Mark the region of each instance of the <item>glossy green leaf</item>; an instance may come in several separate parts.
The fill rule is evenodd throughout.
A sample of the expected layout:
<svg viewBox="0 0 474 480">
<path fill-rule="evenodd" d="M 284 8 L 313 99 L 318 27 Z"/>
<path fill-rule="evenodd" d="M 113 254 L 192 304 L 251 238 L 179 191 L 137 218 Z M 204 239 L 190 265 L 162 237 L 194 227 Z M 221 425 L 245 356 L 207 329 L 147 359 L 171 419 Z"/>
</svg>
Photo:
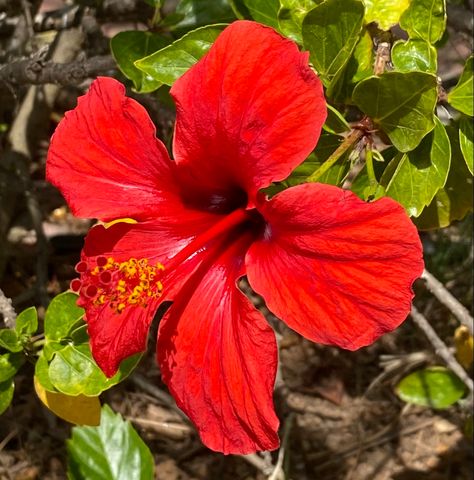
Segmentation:
<svg viewBox="0 0 474 480">
<path fill-rule="evenodd" d="M 51 392 L 56 392 L 58 391 L 51 382 L 49 375 L 49 363 L 46 356 L 42 353 L 38 358 L 35 365 L 35 376 L 36 378 L 44 389 Z"/>
<path fill-rule="evenodd" d="M 60 340 L 67 337 L 71 329 L 84 315 L 84 310 L 77 305 L 76 302 L 78 297 L 76 294 L 69 292 L 64 292 L 64 293 L 57 295 L 51 302 L 46 311 L 44 323 L 45 336 L 47 340 Z"/>
<path fill-rule="evenodd" d="M 323 83 L 327 88 L 342 72 L 344 67 L 349 60 L 362 32 L 364 13 L 364 6 L 360 0 L 326 0 L 308 13 L 304 19 L 302 32 L 305 49 L 309 50 L 311 61 L 319 74 Z"/>
<path fill-rule="evenodd" d="M 74 427 L 71 439 L 67 441 L 68 461 L 68 475 L 71 480 L 105 479 L 110 480 L 152 480 L 154 476 L 153 458 L 148 448 L 128 421 L 124 421 L 119 414 L 114 414 L 110 407 L 104 405 L 102 409 L 100 426 L 96 427 Z"/>
<path fill-rule="evenodd" d="M 419 71 L 432 73 L 436 73 L 437 69 L 437 50 L 430 44 L 423 40 L 409 40 L 407 41 L 397 41 L 393 46 L 391 54 L 394 68 L 402 72 Z"/>
<path fill-rule="evenodd" d="M 439 409 L 447 408 L 462 398 L 466 390 L 464 383 L 452 372 L 446 368 L 442 367 L 432 367 L 416 371 L 403 378 L 396 387 L 396 393 L 403 401 L 414 404 Z"/>
<path fill-rule="evenodd" d="M 156 80 L 170 86 L 202 57 L 209 49 L 223 29 L 226 25 L 210 25 L 190 32 L 163 49 L 151 55 L 141 59 L 135 62 L 136 67 Z"/>
<path fill-rule="evenodd" d="M 462 74 L 456 86 L 448 93 L 448 101 L 450 105 L 463 113 L 470 116 L 474 116 L 473 78 L 473 55 L 467 60 Z"/>
<path fill-rule="evenodd" d="M 473 120 L 465 117 L 460 119 L 459 128 L 459 140 L 461 151 L 471 174 L 473 174 L 474 172 L 473 158 L 474 154 L 474 135 Z"/>
<path fill-rule="evenodd" d="M 450 225 L 453 221 L 462 219 L 467 213 L 472 211 L 473 207 L 473 178 L 465 163 L 460 149 L 457 129 L 450 127 L 446 127 L 451 143 L 452 154 L 451 165 L 446 183 L 444 187 L 438 191 L 430 205 L 424 209 L 420 217 L 414 219 L 415 223 L 419 229 L 425 230 L 437 228 L 442 228 Z"/>
<path fill-rule="evenodd" d="M 386 194 L 396 200 L 404 206 L 410 216 L 416 217 L 420 215 L 422 211 L 433 199 L 438 190 L 444 186 L 447 179 L 451 158 L 451 148 L 449 139 L 445 129 L 441 123 L 436 117 L 434 130 L 426 136 L 415 150 L 401 155 L 392 161 L 397 163 L 396 169 L 389 179 L 382 178 L 382 182 L 386 187 Z"/>
<path fill-rule="evenodd" d="M 19 338 L 15 330 L 6 328 L 7 329 L 0 329 L 0 347 L 11 352 L 20 352 L 23 348 Z"/>
<path fill-rule="evenodd" d="M 24 362 L 24 357 L 22 353 L 7 353 L 0 356 L 0 383 L 4 382 L 14 376 Z"/>
<path fill-rule="evenodd" d="M 325 123 L 322 128 L 328 133 L 337 134 L 345 132 L 350 130 L 351 128 L 341 113 L 335 108 L 328 104 L 327 109 L 328 115 Z"/>
<path fill-rule="evenodd" d="M 32 335 L 37 331 L 38 327 L 38 321 L 37 312 L 35 307 L 29 307 L 18 315 L 16 320 L 15 329 L 19 336 L 25 334 Z"/>
<path fill-rule="evenodd" d="M 11 377 L 10 379 L 0 382 L 0 415 L 3 414 L 10 404 L 13 398 L 14 388 L 14 381 Z"/>
<path fill-rule="evenodd" d="M 396 148 L 403 152 L 411 151 L 419 144 L 424 136 L 434 128 L 434 110 L 437 100 L 437 83 L 435 75 L 419 72 L 402 73 L 398 72 L 387 72 L 379 76 L 372 76 L 360 82 L 354 89 L 353 98 L 357 106 L 375 122 L 388 136 Z"/>
<path fill-rule="evenodd" d="M 307 13 L 319 3 L 322 3 L 320 1 L 312 0 L 280 0 L 280 8 L 278 12 L 278 26 L 280 31 L 286 36 L 301 44 L 303 43 L 302 30 L 302 26 L 303 20 Z"/>
<path fill-rule="evenodd" d="M 153 91 L 160 87 L 162 83 L 151 76 L 140 70 L 134 64 L 135 61 L 147 56 L 165 47 L 171 41 L 161 36 L 150 32 L 140 31 L 125 31 L 119 33 L 112 38 L 110 42 L 111 51 L 120 69 L 125 76 L 133 81 L 135 89 L 140 92 L 144 93 Z"/>
<path fill-rule="evenodd" d="M 378 24 L 381 30 L 388 30 L 399 22 L 401 14 L 407 9 L 410 3 L 410 0 L 399 0 L 395 1 L 391 0 L 364 0 L 366 8 L 365 21 L 368 23 L 374 22 Z"/>
<path fill-rule="evenodd" d="M 229 2 L 233 11 L 235 15 L 238 19 L 250 19 L 252 18 L 249 11 L 244 2 L 244 0 L 229 0 Z"/>
<path fill-rule="evenodd" d="M 400 18 L 400 26 L 407 31 L 410 37 L 423 39 L 432 44 L 440 40 L 446 27 L 446 15 L 445 0 L 411 0 L 409 7 L 404 12 Z"/>
<path fill-rule="evenodd" d="M 280 6 L 279 0 L 242 0 L 248 10 L 252 18 L 256 21 L 263 24 L 270 26 L 274 28 L 278 28 L 278 13 Z"/>
<path fill-rule="evenodd" d="M 51 382 L 56 389 L 61 392 L 68 395 L 74 395 L 83 394 L 87 396 L 97 396 L 103 391 L 108 389 L 126 378 L 136 365 L 140 358 L 140 354 L 130 357 L 123 361 L 118 372 L 112 378 L 107 378 L 95 362 L 92 356 L 90 349 L 89 344 L 82 344 L 78 345 L 68 345 L 56 352 L 49 366 L 49 377 Z"/>
<path fill-rule="evenodd" d="M 177 6 L 175 13 L 183 19 L 174 25 L 173 29 L 182 32 L 191 30 L 202 26 L 219 23 L 230 23 L 236 19 L 234 12 L 228 0 L 180 0 Z"/>
</svg>

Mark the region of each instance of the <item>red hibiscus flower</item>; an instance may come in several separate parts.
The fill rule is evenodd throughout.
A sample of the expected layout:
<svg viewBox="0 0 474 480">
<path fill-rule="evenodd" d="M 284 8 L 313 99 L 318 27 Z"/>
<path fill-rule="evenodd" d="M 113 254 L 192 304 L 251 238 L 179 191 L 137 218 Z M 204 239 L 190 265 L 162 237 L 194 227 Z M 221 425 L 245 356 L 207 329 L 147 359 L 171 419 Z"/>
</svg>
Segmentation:
<svg viewBox="0 0 474 480">
<path fill-rule="evenodd" d="M 127 217 L 135 223 L 116 222 L 107 226 L 95 226 L 88 234 L 77 270 L 81 277 L 71 285 L 80 295 L 79 304 L 85 308 L 93 356 L 107 376 L 113 375 L 124 358 L 145 350 L 149 326 L 161 301 L 173 300 L 159 326 L 157 355 L 162 375 L 179 407 L 191 418 L 208 448 L 226 453 L 247 453 L 278 448 L 278 420 L 273 410 L 272 397 L 277 361 L 277 347 L 272 329 L 236 285 L 245 274 L 252 288 L 263 297 L 271 311 L 307 339 L 352 350 L 369 344 L 384 333 L 395 329 L 407 316 L 413 295 L 410 285 L 422 272 L 422 252 L 417 232 L 400 205 L 387 197 L 367 204 L 350 192 L 332 186 L 314 183 L 292 187 L 269 199 L 259 191 L 273 182 L 282 180 L 313 151 L 327 114 L 320 81 L 308 65 L 308 55 L 270 29 L 252 22 L 237 21 L 223 31 L 207 55 L 179 79 L 171 90 L 177 109 L 172 161 L 164 145 L 155 137 L 155 128 L 143 107 L 125 95 L 123 86 L 111 78 L 99 78 L 60 124 L 53 137 L 47 163 L 47 178 L 61 190 L 75 215 L 107 221 Z"/>
</svg>

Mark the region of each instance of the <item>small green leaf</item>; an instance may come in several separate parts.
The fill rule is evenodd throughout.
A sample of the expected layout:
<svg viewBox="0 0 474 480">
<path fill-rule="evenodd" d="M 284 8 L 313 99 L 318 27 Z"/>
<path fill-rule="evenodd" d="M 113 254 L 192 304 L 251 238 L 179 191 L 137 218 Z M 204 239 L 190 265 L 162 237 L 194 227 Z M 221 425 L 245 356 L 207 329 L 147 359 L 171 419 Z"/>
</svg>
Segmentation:
<svg viewBox="0 0 474 480">
<path fill-rule="evenodd" d="M 423 40 L 409 40 L 405 42 L 400 40 L 396 42 L 393 46 L 391 54 L 392 56 L 392 62 L 396 70 L 403 72 L 418 71 L 433 73 L 436 73 L 437 69 L 437 52 L 435 48 L 427 42 Z"/>
<path fill-rule="evenodd" d="M 304 19 L 302 32 L 305 49 L 309 50 L 311 61 L 318 72 L 324 85 L 328 87 L 342 72 L 344 67 L 349 60 L 362 32 L 364 13 L 364 6 L 360 0 L 326 0 L 308 13 Z"/>
<path fill-rule="evenodd" d="M 420 217 L 413 220 L 419 229 L 426 230 L 445 227 L 451 224 L 455 220 L 460 220 L 469 212 L 473 210 L 473 178 L 464 161 L 460 148 L 457 130 L 451 127 L 446 127 L 450 139 L 452 152 L 451 165 L 446 183 L 444 187 L 438 191 L 430 205 L 424 209 Z"/>
<path fill-rule="evenodd" d="M 382 184 L 386 185 L 386 194 L 396 200 L 404 206 L 410 216 L 418 217 L 426 206 L 430 204 L 438 190 L 444 186 L 447 179 L 451 158 L 451 148 L 449 139 L 445 129 L 439 120 L 435 118 L 435 129 L 423 139 L 421 143 L 415 150 L 401 155 L 401 158 L 396 158 L 397 166 L 393 174 L 388 181 L 382 176 Z"/>
<path fill-rule="evenodd" d="M 206 25 L 222 23 L 230 23 L 236 19 L 233 10 L 230 5 L 228 0 L 180 0 L 175 12 L 177 15 L 181 16 L 182 20 L 174 25 L 172 29 L 177 30 L 181 33 Z"/>
<path fill-rule="evenodd" d="M 125 76 L 133 81 L 135 89 L 140 92 L 144 93 L 153 91 L 160 87 L 162 83 L 135 67 L 134 62 L 155 52 L 165 47 L 171 41 L 161 36 L 150 32 L 140 31 L 125 31 L 119 33 L 112 38 L 110 42 L 111 51 L 120 69 Z"/>
<path fill-rule="evenodd" d="M 84 315 L 84 310 L 76 304 L 78 296 L 76 294 L 69 292 L 64 292 L 64 293 L 57 295 L 51 302 L 45 314 L 44 326 L 45 334 L 47 340 L 61 340 L 67 337 L 71 329 Z"/>
<path fill-rule="evenodd" d="M 15 330 L 10 329 L 0 329 L 0 347 L 11 352 L 20 352 L 23 348 L 19 338 Z"/>
<path fill-rule="evenodd" d="M 49 364 L 46 357 L 43 353 L 39 356 L 35 366 L 35 376 L 36 378 L 44 389 L 51 392 L 56 392 L 58 391 L 51 382 L 49 375 Z"/>
<path fill-rule="evenodd" d="M 3 414 L 8 407 L 11 403 L 13 397 L 14 389 L 14 382 L 13 378 L 8 378 L 10 379 L 0 382 L 0 415 Z"/>
<path fill-rule="evenodd" d="M 38 327 L 38 321 L 37 312 L 35 307 L 29 307 L 18 315 L 16 322 L 15 329 L 19 336 L 26 334 L 31 335 L 37 331 Z"/>
<path fill-rule="evenodd" d="M 459 128 L 459 137 L 460 147 L 464 158 L 471 174 L 474 174 L 473 158 L 474 154 L 474 134 L 473 123 L 472 119 L 462 117 L 460 121 Z"/>
<path fill-rule="evenodd" d="M 303 20 L 307 13 L 321 1 L 311 0 L 280 0 L 280 8 L 278 12 L 278 23 L 279 29 L 284 35 L 301 44 L 303 43 L 302 32 L 302 26 Z"/>
<path fill-rule="evenodd" d="M 448 101 L 452 107 L 469 116 L 474 116 L 473 78 L 473 55 L 467 60 L 462 74 L 456 86 L 448 93 Z"/>
<path fill-rule="evenodd" d="M 405 377 L 399 383 L 396 388 L 396 393 L 403 401 L 414 404 L 440 409 L 447 408 L 462 398 L 466 390 L 464 383 L 452 372 L 446 368 L 442 367 L 432 367 L 416 371 Z"/>
<path fill-rule="evenodd" d="M 87 396 L 98 396 L 101 392 L 106 390 L 115 385 L 126 378 L 136 365 L 140 359 L 140 355 L 135 355 L 124 360 L 121 365 L 118 372 L 112 378 L 107 378 L 95 362 L 92 356 L 89 344 L 82 344 L 78 345 L 68 345 L 56 352 L 49 366 L 49 377 L 52 384 L 57 390 L 67 395 L 73 395 L 83 394 Z"/>
<path fill-rule="evenodd" d="M 152 480 L 154 476 L 153 458 L 148 448 L 128 421 L 124 421 L 119 414 L 114 414 L 110 407 L 104 405 L 102 409 L 100 427 L 74 427 L 71 439 L 67 441 L 68 459 L 68 475 L 71 480 L 102 479 L 113 480 Z"/>
<path fill-rule="evenodd" d="M 279 0 L 242 0 L 248 10 L 252 18 L 256 21 L 272 27 L 274 28 L 278 28 L 278 20 L 277 20 L 280 4 Z"/>
<path fill-rule="evenodd" d="M 4 382 L 14 376 L 24 362 L 24 357 L 22 353 L 7 353 L 0 356 L 0 383 Z"/>
<path fill-rule="evenodd" d="M 229 0 L 229 2 L 233 11 L 237 18 L 242 19 L 252 19 L 251 15 L 249 11 L 245 5 L 244 0 Z"/>
<path fill-rule="evenodd" d="M 366 7 L 365 22 L 368 23 L 374 22 L 378 24 L 381 30 L 389 30 L 390 28 L 398 23 L 401 15 L 408 7 L 410 3 L 410 0 L 399 0 L 395 1 L 391 0 L 363 0 Z"/>
<path fill-rule="evenodd" d="M 435 75 L 419 72 L 402 73 L 398 72 L 387 72 L 379 76 L 372 76 L 360 82 L 354 89 L 353 98 L 357 106 L 375 122 L 388 136 L 396 148 L 403 152 L 411 151 L 419 144 L 424 136 L 434 128 L 434 110 L 437 100 L 437 83 Z"/>
<path fill-rule="evenodd" d="M 411 0 L 409 7 L 404 12 L 400 18 L 400 26 L 407 31 L 410 37 L 422 39 L 432 44 L 440 40 L 443 35 L 446 25 L 446 17 L 445 0 Z"/>
<path fill-rule="evenodd" d="M 226 25 L 210 25 L 190 32 L 185 35 L 168 46 L 151 55 L 136 61 L 135 66 L 156 80 L 170 86 L 202 57 L 209 49 L 223 29 Z"/>
<path fill-rule="evenodd" d="M 328 115 L 325 123 L 322 128 L 328 133 L 337 134 L 349 131 L 351 128 L 345 119 L 339 111 L 330 105 L 328 103 L 327 108 Z"/>
</svg>

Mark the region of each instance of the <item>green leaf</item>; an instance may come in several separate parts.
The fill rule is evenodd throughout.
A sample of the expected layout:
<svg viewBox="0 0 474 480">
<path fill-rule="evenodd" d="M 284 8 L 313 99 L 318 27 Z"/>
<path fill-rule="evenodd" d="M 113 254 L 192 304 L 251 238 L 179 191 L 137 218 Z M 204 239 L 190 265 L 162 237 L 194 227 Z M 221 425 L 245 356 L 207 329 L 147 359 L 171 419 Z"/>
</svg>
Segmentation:
<svg viewBox="0 0 474 480">
<path fill-rule="evenodd" d="M 396 388 L 396 393 L 403 401 L 414 404 L 431 407 L 437 409 L 441 409 L 449 407 L 462 398 L 466 390 L 464 383 L 452 372 L 446 368 L 442 367 L 432 367 L 416 371 L 405 377 L 399 383 Z"/>
<path fill-rule="evenodd" d="M 144 93 L 153 91 L 160 87 L 162 83 L 135 67 L 134 62 L 155 52 L 163 48 L 169 43 L 168 39 L 156 34 L 150 32 L 140 31 L 125 31 L 119 33 L 112 38 L 110 42 L 111 51 L 120 69 L 125 76 L 133 81 L 135 89 L 140 92 Z"/>
<path fill-rule="evenodd" d="M 140 359 L 140 355 L 135 355 L 124 360 L 120 366 L 119 370 L 112 378 L 107 378 L 95 362 L 92 356 L 89 344 L 81 344 L 79 345 L 68 345 L 56 352 L 49 366 L 49 378 L 53 386 L 59 391 L 67 395 L 73 395 L 83 394 L 87 396 L 98 396 L 101 392 L 110 388 L 126 378 L 136 365 Z"/>
<path fill-rule="evenodd" d="M 136 67 L 158 81 L 170 86 L 202 57 L 209 49 L 223 29 L 226 25 L 210 25 L 190 32 L 163 49 L 151 55 L 134 62 Z"/>
<path fill-rule="evenodd" d="M 29 307 L 20 313 L 17 318 L 16 321 L 15 329 L 19 336 L 26 334 L 30 335 L 36 332 L 38 328 L 38 321 L 37 312 L 35 307 Z"/>
<path fill-rule="evenodd" d="M 322 128 L 328 133 L 337 134 L 345 132 L 350 130 L 351 128 L 343 116 L 338 110 L 331 106 L 332 105 L 327 104 L 327 109 L 328 115 L 325 123 Z"/>
<path fill-rule="evenodd" d="M 328 87 L 336 80 L 349 60 L 355 48 L 362 30 L 364 14 L 364 6 L 360 0 L 326 0 L 308 13 L 303 22 L 303 35 L 304 47 L 310 51 L 310 59 L 319 74 L 324 85 Z"/>
<path fill-rule="evenodd" d="M 386 194 L 396 200 L 404 206 L 410 216 L 418 217 L 426 206 L 430 204 L 438 190 L 444 186 L 447 179 L 451 158 L 451 148 L 449 138 L 444 127 L 439 120 L 435 117 L 435 129 L 424 138 L 419 146 L 413 151 L 404 154 L 394 160 L 397 164 L 396 170 L 387 182 L 382 175 L 382 184 L 386 185 Z"/>
<path fill-rule="evenodd" d="M 7 353 L 0 356 L 0 383 L 4 382 L 14 376 L 24 362 L 24 357 L 22 353 Z"/>
<path fill-rule="evenodd" d="M 84 315 L 84 310 L 76 304 L 78 296 L 76 294 L 69 292 L 64 292 L 64 293 L 57 295 L 51 302 L 46 312 L 44 323 L 45 336 L 47 340 L 61 340 L 67 337 L 71 329 Z"/>
<path fill-rule="evenodd" d="M 473 164 L 474 148 L 474 140 L 473 138 L 474 134 L 473 123 L 472 119 L 462 117 L 459 124 L 459 141 L 461 150 L 467 166 L 472 175 L 474 172 Z"/>
<path fill-rule="evenodd" d="M 434 128 L 434 110 L 437 100 L 437 81 L 434 75 L 421 72 L 402 73 L 398 72 L 387 72 L 379 76 L 372 76 L 360 82 L 354 89 L 353 98 L 357 106 L 375 122 L 388 136 L 396 148 L 403 152 L 411 151 L 419 144 L 424 136 Z"/>
<path fill-rule="evenodd" d="M 410 3 L 410 0 L 399 0 L 395 1 L 391 0 L 364 0 L 366 8 L 365 21 L 368 23 L 374 22 L 378 24 L 381 29 L 386 31 L 398 23 L 401 15 L 408 7 Z"/>
<path fill-rule="evenodd" d="M 473 178 L 467 167 L 462 155 L 459 144 L 457 130 L 451 127 L 446 127 L 450 139 L 452 152 L 451 162 L 451 166 L 445 186 L 438 191 L 430 205 L 424 209 L 420 217 L 416 218 L 414 221 L 418 228 L 424 230 L 436 228 L 442 228 L 449 225 L 455 220 L 460 220 L 469 212 L 473 210 Z"/>
<path fill-rule="evenodd" d="M 68 472 L 70 480 L 106 479 L 111 480 L 152 480 L 154 476 L 153 458 L 148 448 L 128 421 L 124 421 L 119 414 L 114 414 L 110 407 L 104 405 L 102 409 L 100 427 L 74 427 L 71 439 L 67 441 L 68 461 Z"/>
<path fill-rule="evenodd" d="M 244 0 L 229 0 L 229 2 L 233 11 L 237 18 L 242 19 L 252 19 L 251 15 L 249 11 L 245 5 Z"/>
<path fill-rule="evenodd" d="M 174 25 L 173 29 L 182 32 L 191 30 L 206 25 L 222 23 L 230 23 L 236 19 L 228 0 L 181 0 L 178 4 L 175 14 L 182 16 L 182 20 Z"/>
<path fill-rule="evenodd" d="M 400 40 L 396 42 L 393 46 L 391 54 L 392 56 L 392 62 L 396 70 L 403 72 L 418 71 L 433 73 L 436 73 L 437 69 L 437 52 L 435 48 L 427 42 L 423 40 L 409 40 L 405 42 Z"/>
<path fill-rule="evenodd" d="M 58 391 L 51 382 L 49 375 L 49 364 L 46 356 L 42 353 L 39 357 L 35 365 L 35 376 L 36 378 L 44 389 L 51 392 L 56 392 Z"/>
<path fill-rule="evenodd" d="M 469 116 L 474 116 L 473 80 L 473 56 L 470 56 L 467 60 L 462 74 L 456 86 L 448 93 L 448 101 L 452 107 Z"/>
<path fill-rule="evenodd" d="M 11 352 L 18 352 L 22 351 L 23 347 L 17 334 L 15 330 L 10 329 L 0 329 L 0 347 Z"/>
<path fill-rule="evenodd" d="M 12 400 L 14 391 L 14 384 L 13 377 L 5 381 L 0 382 L 0 415 L 3 414 L 10 404 Z"/>
<path fill-rule="evenodd" d="M 274 28 L 278 28 L 278 13 L 280 5 L 279 0 L 243 0 L 243 2 L 247 8 L 252 18 L 256 21 L 272 27 Z"/>
<path fill-rule="evenodd" d="M 279 29 L 284 35 L 301 44 L 303 43 L 302 30 L 302 26 L 303 20 L 307 13 L 321 1 L 311 0 L 280 0 L 280 8 L 278 12 L 278 25 Z"/>
<path fill-rule="evenodd" d="M 410 37 L 423 39 L 432 44 L 440 40 L 443 35 L 446 25 L 446 17 L 445 0 L 411 0 L 409 7 L 404 12 L 400 18 L 400 26 L 407 31 Z"/>
</svg>

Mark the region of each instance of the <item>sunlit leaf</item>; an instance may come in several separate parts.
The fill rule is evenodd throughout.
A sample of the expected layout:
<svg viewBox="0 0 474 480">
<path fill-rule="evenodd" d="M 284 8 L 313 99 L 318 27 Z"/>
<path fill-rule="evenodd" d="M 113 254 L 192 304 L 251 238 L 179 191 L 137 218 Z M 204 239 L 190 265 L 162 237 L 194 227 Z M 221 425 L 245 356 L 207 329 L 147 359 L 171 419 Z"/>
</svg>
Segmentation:
<svg viewBox="0 0 474 480">
<path fill-rule="evenodd" d="M 11 352 L 20 352 L 23 348 L 19 338 L 15 330 L 6 328 L 4 329 L 0 329 L 0 347 Z"/>
<path fill-rule="evenodd" d="M 410 216 L 416 217 L 420 215 L 424 207 L 430 204 L 438 190 L 444 186 L 447 179 L 451 158 L 451 150 L 449 138 L 444 127 L 436 117 L 435 122 L 435 129 L 426 136 L 415 150 L 401 155 L 401 157 L 393 160 L 397 165 L 395 170 L 390 177 L 382 176 L 382 182 L 386 187 L 386 194 L 396 200 L 404 206 Z"/>
<path fill-rule="evenodd" d="M 400 26 L 407 31 L 410 37 L 423 39 L 432 44 L 440 40 L 444 32 L 446 25 L 446 15 L 445 0 L 411 0 L 409 7 L 404 12 L 400 18 Z"/>
<path fill-rule="evenodd" d="M 106 479 L 111 480 L 152 480 L 154 476 L 153 458 L 148 448 L 128 421 L 124 421 L 119 414 L 116 414 L 105 404 L 102 409 L 100 427 L 73 427 L 72 438 L 67 441 L 68 459 L 68 475 L 71 480 Z"/>
<path fill-rule="evenodd" d="M 391 0 L 364 0 L 366 8 L 365 21 L 368 23 L 374 22 L 378 24 L 381 30 L 389 30 L 390 28 L 398 23 L 401 15 L 408 7 L 410 3 L 410 0 L 399 0 L 395 1 Z"/>
<path fill-rule="evenodd" d="M 448 93 L 448 103 L 455 108 L 463 113 L 472 117 L 474 114 L 473 80 L 473 55 L 467 60 L 462 74 L 456 86 Z"/>
<path fill-rule="evenodd" d="M 396 70 L 403 72 L 408 72 L 416 70 L 419 71 L 432 73 L 436 73 L 437 69 L 437 52 L 435 48 L 427 42 L 423 40 L 410 40 L 406 41 L 397 41 L 393 46 L 391 54 L 392 56 L 392 62 Z"/>
<path fill-rule="evenodd" d="M 328 103 L 327 108 L 328 115 L 325 123 L 322 128 L 328 133 L 337 134 L 349 131 L 351 128 L 350 126 L 339 111 L 330 105 Z"/>
<path fill-rule="evenodd" d="M 409 403 L 440 409 L 449 407 L 462 398 L 466 390 L 464 383 L 452 372 L 446 368 L 442 367 L 431 367 L 425 369 L 416 371 L 402 379 L 396 388 L 396 392 L 401 399 Z"/>
<path fill-rule="evenodd" d="M 4 382 L 14 376 L 24 362 L 24 357 L 22 353 L 7 353 L 0 356 L 0 383 Z"/>
<path fill-rule="evenodd" d="M 229 23 L 235 20 L 236 18 L 228 0 L 180 0 L 176 9 L 176 16 L 181 17 L 181 20 L 173 25 L 173 29 L 182 32 L 206 25 L 220 23 Z"/>
<path fill-rule="evenodd" d="M 35 307 L 29 307 L 21 312 L 17 317 L 15 325 L 15 329 L 19 336 L 23 334 L 28 334 L 30 335 L 36 332 L 38 328 L 38 321 L 37 312 Z"/>
<path fill-rule="evenodd" d="M 134 62 L 136 67 L 158 81 L 170 86 L 202 57 L 209 49 L 223 29 L 226 25 L 210 25 L 190 32 L 163 49 L 151 55 Z"/>
<path fill-rule="evenodd" d="M 35 375 L 34 384 L 36 394 L 43 404 L 57 416 L 71 423 L 78 425 L 89 425 L 94 426 L 99 425 L 100 421 L 101 407 L 98 397 L 90 397 L 82 395 L 72 396 L 57 392 L 53 392 L 46 390 Z"/>
<path fill-rule="evenodd" d="M 0 415 L 4 413 L 11 403 L 13 397 L 14 389 L 14 382 L 13 377 L 4 381 L 0 382 Z"/>
<path fill-rule="evenodd" d="M 84 310 L 77 305 L 76 302 L 78 297 L 76 294 L 69 292 L 64 292 L 64 293 L 57 295 L 51 302 L 46 311 L 44 323 L 44 327 L 45 335 L 47 340 L 60 340 L 67 337 L 71 329 L 84 315 Z"/>
<path fill-rule="evenodd" d="M 280 6 L 279 0 L 242 0 L 248 10 L 252 18 L 256 21 L 272 27 L 274 28 L 278 28 L 278 21 L 277 19 Z"/>
<path fill-rule="evenodd" d="M 419 72 L 402 73 L 398 72 L 386 72 L 379 76 L 372 76 L 360 82 L 354 89 L 353 99 L 357 106 L 375 122 L 388 136 L 396 148 L 403 152 L 411 151 L 418 146 L 424 136 L 434 128 L 434 110 L 437 100 L 437 83 L 435 75 Z"/>
<path fill-rule="evenodd" d="M 303 43 L 302 32 L 302 26 L 303 20 L 307 13 L 319 3 L 322 1 L 314 0 L 280 0 L 280 8 L 278 12 L 278 26 L 280 31 L 286 36 L 301 44 Z"/>
<path fill-rule="evenodd" d="M 58 392 L 58 391 L 51 382 L 49 375 L 49 363 L 47 358 L 43 351 L 38 358 L 35 365 L 35 381 L 39 382 L 44 389 L 51 392 Z"/>
<path fill-rule="evenodd" d="M 467 166 L 472 175 L 474 172 L 473 160 L 474 152 L 474 141 L 473 120 L 465 117 L 460 119 L 459 130 L 459 137 L 460 147 Z"/>
<path fill-rule="evenodd" d="M 112 38 L 110 42 L 111 51 L 120 69 L 125 76 L 133 81 L 135 89 L 143 93 L 154 91 L 162 85 L 160 81 L 140 70 L 134 64 L 135 61 L 147 56 L 165 47 L 171 41 L 161 36 L 150 32 L 140 31 L 125 31 L 119 33 Z"/>
</svg>

